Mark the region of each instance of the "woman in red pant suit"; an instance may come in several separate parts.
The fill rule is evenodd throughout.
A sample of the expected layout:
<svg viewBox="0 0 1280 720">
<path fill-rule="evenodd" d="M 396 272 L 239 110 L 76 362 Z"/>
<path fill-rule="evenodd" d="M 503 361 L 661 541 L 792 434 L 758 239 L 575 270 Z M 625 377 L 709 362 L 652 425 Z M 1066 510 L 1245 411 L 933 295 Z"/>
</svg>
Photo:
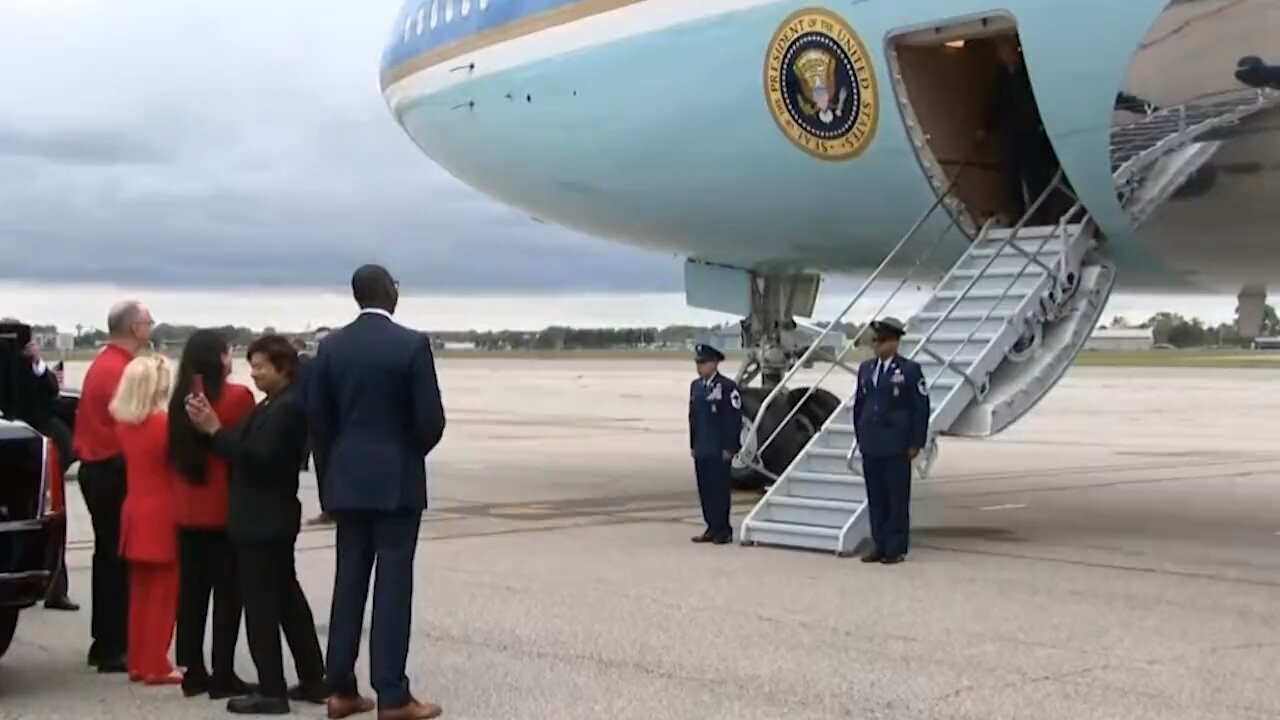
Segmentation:
<svg viewBox="0 0 1280 720">
<path fill-rule="evenodd" d="M 232 369 L 229 349 L 223 336 L 209 329 L 193 332 L 184 349 L 169 410 L 168 456 L 177 476 L 174 487 L 179 559 L 179 587 L 176 648 L 176 663 L 185 670 L 181 689 L 187 698 L 207 693 L 212 700 L 248 695 L 251 688 L 236 675 L 234 664 L 236 646 L 240 631 L 242 604 L 234 562 L 234 554 L 227 537 L 228 462 L 209 450 L 207 439 L 198 433 L 184 409 L 187 395 L 204 393 L 221 423 L 229 428 L 239 423 L 255 406 L 254 396 L 246 386 L 226 381 Z M 204 640 L 212 594 L 212 675 L 205 662 Z"/>
<path fill-rule="evenodd" d="M 131 680 L 153 685 L 179 684 L 181 680 L 167 657 L 175 625 L 178 582 L 178 569 L 172 486 L 175 481 L 167 459 L 168 422 L 165 410 L 172 384 L 171 364 L 161 355 L 134 358 L 127 366 L 108 410 L 115 419 L 126 470 L 126 493 L 121 513 L 120 554 L 129 564 L 129 592 L 127 668 Z"/>
</svg>

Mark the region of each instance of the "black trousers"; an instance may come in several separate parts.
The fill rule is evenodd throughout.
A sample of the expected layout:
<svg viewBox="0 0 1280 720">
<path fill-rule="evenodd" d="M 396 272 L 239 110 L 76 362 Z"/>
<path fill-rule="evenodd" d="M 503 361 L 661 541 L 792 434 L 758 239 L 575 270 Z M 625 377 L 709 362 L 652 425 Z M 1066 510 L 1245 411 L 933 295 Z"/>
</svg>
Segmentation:
<svg viewBox="0 0 1280 720">
<path fill-rule="evenodd" d="M 176 640 L 176 664 L 194 675 L 208 674 L 204 658 L 204 642 L 211 595 L 213 607 L 212 624 L 212 675 L 215 680 L 229 682 L 236 676 L 234 666 L 235 650 L 239 634 L 242 605 L 240 588 L 236 573 L 236 561 L 224 529 L 178 528 L 179 587 Z"/>
<path fill-rule="evenodd" d="M 119 554 L 121 511 L 125 495 L 126 486 L 123 459 L 92 463 L 82 463 L 79 473 L 78 482 L 90 514 L 94 533 L 94 549 L 92 563 L 92 602 L 91 635 L 93 642 L 90 652 L 95 659 L 108 659 L 125 656 L 127 648 L 128 593 L 128 570 L 126 561 Z"/>
<path fill-rule="evenodd" d="M 869 506 L 869 516 L 872 536 L 876 552 L 884 556 L 906 555 L 909 548 L 909 512 L 911 489 L 911 463 L 906 455 L 883 457 L 863 457 L 863 470 Z"/>
<path fill-rule="evenodd" d="M 246 629 L 251 655 L 257 668 L 261 694 L 270 697 L 287 698 L 280 634 L 282 630 L 293 656 L 300 683 L 313 686 L 324 681 L 324 661 L 318 639 L 313 615 L 296 575 L 293 539 L 276 541 L 236 543 L 237 572 L 239 577 L 244 608 Z"/>
<path fill-rule="evenodd" d="M 731 538 L 733 531 L 730 523 L 731 501 L 731 463 L 717 457 L 696 457 L 695 464 L 697 485 L 702 512 L 707 529 L 712 537 L 721 538 Z"/>
<path fill-rule="evenodd" d="M 1015 222 L 1031 208 L 1050 185 L 1058 169 L 1052 149 L 1047 138 L 1042 136 L 1011 138 L 1007 157 L 1006 180 L 1009 192 L 1019 213 Z M 1028 227 L 1038 225 L 1055 224 L 1066 210 L 1059 192 L 1055 191 L 1049 194 L 1026 223 Z"/>
<path fill-rule="evenodd" d="M 351 697 L 357 693 L 355 670 L 370 579 L 376 561 L 370 647 L 371 684 L 376 693 L 379 709 L 401 708 L 411 700 L 409 682 L 405 673 L 411 632 L 414 564 L 422 512 L 387 513 L 340 511 L 332 513 L 337 527 L 337 564 L 329 631 L 327 677 L 331 691 Z"/>
</svg>

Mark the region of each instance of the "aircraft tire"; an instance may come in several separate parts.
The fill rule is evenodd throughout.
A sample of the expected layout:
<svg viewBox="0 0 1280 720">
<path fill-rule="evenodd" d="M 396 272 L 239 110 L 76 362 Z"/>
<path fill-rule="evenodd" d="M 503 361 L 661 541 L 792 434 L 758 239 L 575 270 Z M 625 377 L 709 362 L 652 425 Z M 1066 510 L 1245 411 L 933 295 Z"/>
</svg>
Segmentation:
<svg viewBox="0 0 1280 720">
<path fill-rule="evenodd" d="M 803 436 L 802 443 L 806 444 L 822 427 L 827 420 L 841 405 L 839 398 L 831 392 L 818 388 L 806 400 L 805 396 L 810 388 L 802 387 L 791 391 L 788 395 L 788 403 L 793 407 L 803 400 L 803 404 L 795 417 L 800 420 L 801 432 Z"/>
<path fill-rule="evenodd" d="M 799 453 L 808 439 L 802 435 L 797 417 L 793 417 L 765 451 L 762 458 L 765 468 L 776 475 L 781 474 Z M 761 490 L 773 483 L 771 478 L 735 461 L 731 469 L 731 476 L 734 489 L 745 490 Z M 762 388 L 747 388 L 740 391 L 742 401 L 743 433 L 744 437 L 760 411 L 768 391 Z M 758 438 L 762 441 L 769 437 L 790 412 L 791 406 L 785 397 L 774 401 L 767 409 L 759 430 Z"/>
</svg>

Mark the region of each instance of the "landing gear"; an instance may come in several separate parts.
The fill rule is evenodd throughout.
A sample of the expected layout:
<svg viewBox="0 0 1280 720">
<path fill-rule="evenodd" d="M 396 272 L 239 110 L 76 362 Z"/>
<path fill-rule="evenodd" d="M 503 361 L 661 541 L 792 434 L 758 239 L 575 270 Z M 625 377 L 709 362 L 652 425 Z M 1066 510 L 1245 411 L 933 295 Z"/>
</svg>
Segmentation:
<svg viewBox="0 0 1280 720">
<path fill-rule="evenodd" d="M 809 387 L 800 387 L 778 397 L 767 407 L 755 435 L 750 433 L 769 390 L 762 388 L 748 388 L 741 391 L 743 420 L 742 436 L 743 448 L 731 465 L 731 475 L 734 488 L 742 490 L 762 490 L 768 487 L 791 463 L 813 436 L 840 405 L 839 399 L 831 393 L 817 388 L 809 395 Z M 757 458 L 768 474 L 760 472 L 747 463 L 746 458 Z M 772 438 L 761 454 L 758 447 Z M 797 402 L 802 402 L 800 409 L 792 414 Z M 781 432 L 776 432 L 785 420 L 786 424 Z"/>
<path fill-rule="evenodd" d="M 751 312 L 741 323 L 743 343 L 749 355 L 737 379 L 742 395 L 743 427 L 743 448 L 732 464 L 732 476 L 735 489 L 764 490 L 786 469 L 841 403 L 832 393 L 819 389 L 809 392 L 809 387 L 781 388 L 766 407 L 765 400 L 810 346 L 819 331 L 802 329 L 794 319 L 795 315 L 807 316 L 812 314 L 820 281 L 819 276 L 807 274 L 785 274 L 765 275 L 751 274 Z M 758 376 L 761 386 L 748 387 Z M 843 332 L 836 337 L 842 344 Z"/>
</svg>

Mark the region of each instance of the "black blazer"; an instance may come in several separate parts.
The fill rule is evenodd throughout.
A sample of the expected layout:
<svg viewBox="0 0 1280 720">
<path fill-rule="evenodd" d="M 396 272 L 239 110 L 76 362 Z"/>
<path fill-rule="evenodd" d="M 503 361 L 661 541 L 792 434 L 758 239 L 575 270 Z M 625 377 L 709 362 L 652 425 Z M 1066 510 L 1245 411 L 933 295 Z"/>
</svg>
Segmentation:
<svg viewBox="0 0 1280 720">
<path fill-rule="evenodd" d="M 307 432 L 305 409 L 295 389 L 289 386 L 259 403 L 250 414 L 234 427 L 220 430 L 211 439 L 211 448 L 230 462 L 227 531 L 231 540 L 239 542 L 288 540 L 295 538 L 299 530 L 301 509 L 298 497 L 299 475 Z"/>
<path fill-rule="evenodd" d="M 425 334 L 403 327 L 381 314 L 362 313 L 355 321 L 325 338 L 308 367 L 307 380 L 309 418 L 322 506 L 326 512 L 353 510 L 388 512 L 422 512 L 427 506 L 425 456 L 440 442 L 446 424 L 430 343 Z"/>
</svg>

